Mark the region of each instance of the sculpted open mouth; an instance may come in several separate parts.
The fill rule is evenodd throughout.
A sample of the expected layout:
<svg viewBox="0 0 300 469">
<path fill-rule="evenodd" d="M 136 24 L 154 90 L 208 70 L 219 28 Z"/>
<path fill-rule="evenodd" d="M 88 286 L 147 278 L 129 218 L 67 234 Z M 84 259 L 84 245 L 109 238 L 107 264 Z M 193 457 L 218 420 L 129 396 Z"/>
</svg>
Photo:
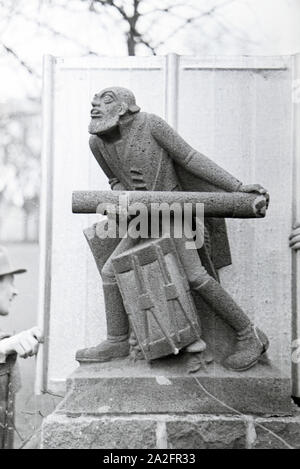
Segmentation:
<svg viewBox="0 0 300 469">
<path fill-rule="evenodd" d="M 96 109 L 92 109 L 90 115 L 91 113 L 91 117 L 94 118 L 98 118 L 103 117 L 103 116 L 102 112 Z"/>
</svg>

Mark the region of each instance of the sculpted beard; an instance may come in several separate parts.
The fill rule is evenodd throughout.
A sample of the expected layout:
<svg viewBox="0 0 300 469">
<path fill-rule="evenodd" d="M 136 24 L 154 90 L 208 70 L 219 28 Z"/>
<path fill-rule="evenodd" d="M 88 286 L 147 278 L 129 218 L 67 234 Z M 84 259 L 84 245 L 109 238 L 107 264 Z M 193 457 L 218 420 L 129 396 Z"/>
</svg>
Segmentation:
<svg viewBox="0 0 300 469">
<path fill-rule="evenodd" d="M 120 115 L 116 114 L 114 115 L 102 117 L 92 117 L 92 118 L 89 125 L 88 130 L 90 134 L 99 134 L 107 132 L 111 130 L 117 126 L 119 122 L 119 116 Z"/>
</svg>

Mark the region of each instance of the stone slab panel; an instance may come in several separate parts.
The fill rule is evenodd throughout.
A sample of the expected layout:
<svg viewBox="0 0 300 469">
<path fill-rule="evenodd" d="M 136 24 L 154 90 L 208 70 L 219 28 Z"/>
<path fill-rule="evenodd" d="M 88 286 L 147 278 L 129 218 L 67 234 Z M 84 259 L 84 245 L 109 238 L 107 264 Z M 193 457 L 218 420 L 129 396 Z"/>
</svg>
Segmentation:
<svg viewBox="0 0 300 469">
<path fill-rule="evenodd" d="M 290 449 L 300 449 L 300 415 L 298 411 L 298 416 L 287 418 L 280 418 L 264 419 L 260 418 L 255 420 L 256 438 L 255 442 L 253 444 L 253 449 Z"/>
<path fill-rule="evenodd" d="M 88 417 L 71 418 L 64 415 L 51 414 L 44 422 L 42 432 L 42 449 L 104 449 L 108 448 L 113 449 L 120 448 L 124 449 L 155 448 L 156 442 L 156 423 L 151 420 L 139 419 L 102 418 Z"/>
<path fill-rule="evenodd" d="M 164 449 L 300 449 L 300 417 L 299 412 L 294 417 L 287 417 L 256 418 L 250 415 L 242 416 L 187 414 L 180 416 L 172 414 L 150 414 L 146 416 L 141 414 L 118 416 L 111 415 L 70 417 L 64 414 L 55 413 L 45 419 L 42 426 L 41 445 L 42 449 Z"/>
<path fill-rule="evenodd" d="M 167 422 L 167 436 L 169 448 L 180 449 L 242 449 L 246 447 L 246 423 L 240 417 L 236 418 L 228 418 L 224 417 L 216 418 L 210 416 L 208 417 L 203 417 L 194 421 L 192 419 L 178 420 Z"/>
</svg>

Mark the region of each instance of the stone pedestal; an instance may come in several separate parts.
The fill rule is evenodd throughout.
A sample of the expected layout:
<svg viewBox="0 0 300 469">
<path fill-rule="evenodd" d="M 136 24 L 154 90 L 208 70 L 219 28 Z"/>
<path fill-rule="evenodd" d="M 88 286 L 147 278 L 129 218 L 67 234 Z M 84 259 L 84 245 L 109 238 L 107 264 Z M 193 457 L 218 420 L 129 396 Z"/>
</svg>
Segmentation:
<svg viewBox="0 0 300 469">
<path fill-rule="evenodd" d="M 44 420 L 42 435 L 42 448 L 143 448 L 148 449 L 219 448 L 279 447 L 300 445 L 295 435 L 300 436 L 300 419 L 290 399 L 290 379 L 281 376 L 277 369 L 268 364 L 259 364 L 249 371 L 242 373 L 229 372 L 217 364 L 212 364 L 206 369 L 193 374 L 187 374 L 187 355 L 157 360 L 150 365 L 143 361 L 134 363 L 128 359 L 122 359 L 107 363 L 81 365 L 68 380 L 66 397 L 59 405 L 54 413 Z M 279 437 L 275 437 L 272 433 L 277 433 Z"/>
</svg>

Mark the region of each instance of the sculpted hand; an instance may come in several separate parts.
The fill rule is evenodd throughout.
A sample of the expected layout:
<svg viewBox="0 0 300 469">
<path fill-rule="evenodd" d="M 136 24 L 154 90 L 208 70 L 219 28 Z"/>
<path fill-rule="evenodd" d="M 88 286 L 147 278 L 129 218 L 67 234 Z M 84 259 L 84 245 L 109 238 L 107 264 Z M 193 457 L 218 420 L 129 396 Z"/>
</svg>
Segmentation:
<svg viewBox="0 0 300 469">
<path fill-rule="evenodd" d="M 239 192 L 250 193 L 255 193 L 260 194 L 265 196 L 267 204 L 267 208 L 268 207 L 270 198 L 268 191 L 262 186 L 258 184 L 252 184 L 250 185 L 243 185 L 239 188 Z"/>
<path fill-rule="evenodd" d="M 300 223 L 298 223 L 294 225 L 293 230 L 290 236 L 289 237 L 289 245 L 294 251 L 300 250 Z"/>
</svg>

